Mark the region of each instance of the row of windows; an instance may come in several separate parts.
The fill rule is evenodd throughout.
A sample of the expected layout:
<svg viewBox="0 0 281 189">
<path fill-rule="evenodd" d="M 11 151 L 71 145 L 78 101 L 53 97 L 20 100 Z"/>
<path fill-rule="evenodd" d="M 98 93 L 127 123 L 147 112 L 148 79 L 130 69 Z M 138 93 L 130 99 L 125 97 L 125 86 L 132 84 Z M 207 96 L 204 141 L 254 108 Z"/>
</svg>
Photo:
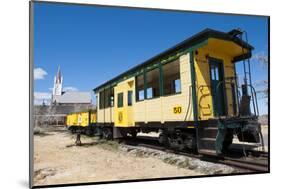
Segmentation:
<svg viewBox="0 0 281 189">
<path fill-rule="evenodd" d="M 118 93 L 117 96 L 118 99 L 117 103 L 117 107 L 120 108 L 124 106 L 123 101 L 123 91 L 122 93 Z M 133 105 L 132 104 L 133 91 L 128 91 L 127 94 L 127 105 L 129 106 Z"/>
<path fill-rule="evenodd" d="M 169 95 L 178 93 L 182 92 L 181 91 L 180 70 L 179 59 L 172 62 L 161 66 L 136 77 L 136 100 L 139 101 L 146 99 L 150 99 L 152 98 L 159 97 L 162 91 L 162 95 Z M 115 106 L 114 105 L 114 88 L 109 88 L 104 90 L 99 93 L 99 108 L 101 109 Z M 117 93 L 117 107 L 123 107 L 123 93 Z M 132 105 L 132 98 L 133 94 L 132 91 L 128 91 L 127 96 L 128 94 L 128 106 Z M 161 75 L 161 69 L 162 71 L 162 78 Z"/>
<path fill-rule="evenodd" d="M 105 109 L 103 108 L 113 107 L 114 105 L 114 93 L 113 89 L 111 90 L 109 90 L 109 92 L 106 90 L 100 92 L 99 95 L 99 109 Z M 117 96 L 117 106 L 119 107 L 123 107 L 123 93 L 118 93 Z M 127 105 L 129 106 L 133 105 L 132 104 L 133 91 L 128 91 L 127 96 L 128 94 L 128 100 Z"/>
<path fill-rule="evenodd" d="M 99 93 L 99 109 L 105 109 L 103 108 L 113 107 L 114 105 L 114 89 L 112 88 L 108 88 L 104 90 Z"/>
<path fill-rule="evenodd" d="M 179 60 L 176 60 L 172 62 L 164 65 L 163 64 L 161 68 L 156 68 L 143 74 L 136 77 L 136 94 L 137 92 L 136 99 L 137 101 L 158 97 L 160 96 L 160 90 L 162 90 L 163 94 L 164 95 L 168 95 L 175 94 L 181 92 L 180 71 L 180 69 Z M 160 69 L 162 69 L 162 78 L 160 74 L 160 73 Z M 160 80 L 160 78 L 163 82 L 162 86 Z M 145 85 L 145 81 L 146 83 L 146 88 Z"/>
</svg>

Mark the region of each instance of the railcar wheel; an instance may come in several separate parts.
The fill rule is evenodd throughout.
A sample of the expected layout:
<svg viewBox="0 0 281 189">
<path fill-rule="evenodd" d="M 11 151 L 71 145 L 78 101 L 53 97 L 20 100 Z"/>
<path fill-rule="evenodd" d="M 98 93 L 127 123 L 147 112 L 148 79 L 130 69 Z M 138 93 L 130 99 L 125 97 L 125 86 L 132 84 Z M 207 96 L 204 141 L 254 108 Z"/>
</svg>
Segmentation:
<svg viewBox="0 0 281 189">
<path fill-rule="evenodd" d="M 184 141 L 182 137 L 183 136 L 170 136 L 172 137 L 168 137 L 169 147 L 173 148 L 177 150 L 183 150 L 185 147 Z"/>
<path fill-rule="evenodd" d="M 92 130 L 89 128 L 87 128 L 85 132 L 87 136 L 92 136 Z"/>
<path fill-rule="evenodd" d="M 158 141 L 159 143 L 164 145 L 165 146 L 169 146 L 169 141 L 167 135 L 163 133 L 161 133 L 158 138 Z"/>
<path fill-rule="evenodd" d="M 103 133 L 103 137 L 108 140 L 111 140 L 113 138 L 113 134 L 111 129 L 109 128 L 104 128 Z"/>
<path fill-rule="evenodd" d="M 137 134 L 138 133 L 134 130 L 130 132 L 132 138 L 136 138 Z"/>
<path fill-rule="evenodd" d="M 195 149 L 196 147 L 196 141 L 195 137 L 189 134 L 185 136 L 184 143 L 185 147 L 189 149 Z"/>
<path fill-rule="evenodd" d="M 127 138 L 128 136 L 128 132 L 125 130 L 121 129 L 120 131 L 120 135 L 121 134 L 123 138 Z"/>
<path fill-rule="evenodd" d="M 179 150 L 184 150 L 185 146 L 183 138 L 179 136 L 176 140 L 176 148 Z"/>
</svg>

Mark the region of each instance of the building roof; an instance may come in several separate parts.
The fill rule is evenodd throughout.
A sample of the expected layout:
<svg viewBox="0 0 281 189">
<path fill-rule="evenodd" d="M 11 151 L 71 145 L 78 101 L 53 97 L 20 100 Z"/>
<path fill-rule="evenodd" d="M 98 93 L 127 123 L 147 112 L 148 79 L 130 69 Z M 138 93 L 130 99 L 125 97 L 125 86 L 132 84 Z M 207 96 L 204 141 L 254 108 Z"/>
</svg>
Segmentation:
<svg viewBox="0 0 281 189">
<path fill-rule="evenodd" d="M 60 96 L 53 96 L 54 100 L 52 100 L 57 102 L 55 103 L 66 103 L 64 104 L 71 103 L 91 103 L 91 93 L 89 92 L 76 92 L 72 91 L 74 92 L 65 92 Z"/>
<path fill-rule="evenodd" d="M 246 49 L 250 50 L 250 51 L 254 49 L 251 45 L 237 37 L 237 36 L 233 35 L 233 30 L 229 32 L 222 32 L 207 28 L 207 29 L 204 30 L 183 41 L 155 56 L 132 68 L 125 72 L 124 72 L 110 80 L 93 89 L 96 92 L 105 87 L 109 85 L 113 82 L 121 78 L 138 70 L 158 60 L 163 57 L 181 49 L 185 48 L 186 49 L 191 48 L 205 41 L 210 38 L 214 38 L 221 39 L 234 42 L 235 43 Z M 252 55 L 244 54 L 246 55 L 241 58 L 245 57 L 245 58 Z"/>
</svg>

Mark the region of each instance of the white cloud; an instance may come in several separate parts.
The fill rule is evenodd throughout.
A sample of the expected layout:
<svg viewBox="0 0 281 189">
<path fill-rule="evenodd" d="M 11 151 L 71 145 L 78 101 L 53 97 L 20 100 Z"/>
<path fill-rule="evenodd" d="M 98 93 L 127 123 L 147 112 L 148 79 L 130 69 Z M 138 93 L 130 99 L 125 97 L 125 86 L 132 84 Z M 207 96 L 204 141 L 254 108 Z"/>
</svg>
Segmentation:
<svg viewBox="0 0 281 189">
<path fill-rule="evenodd" d="M 52 95 L 51 93 L 43 92 L 34 92 L 34 104 L 37 105 L 42 105 L 44 101 L 45 104 L 50 104 L 51 99 Z"/>
<path fill-rule="evenodd" d="M 34 71 L 34 80 L 45 79 L 45 76 L 48 74 L 44 69 L 40 68 L 35 68 Z"/>
<path fill-rule="evenodd" d="M 78 91 L 79 90 L 75 87 L 69 86 L 67 87 L 65 87 L 64 86 L 63 91 L 68 92 L 74 91 Z"/>
</svg>

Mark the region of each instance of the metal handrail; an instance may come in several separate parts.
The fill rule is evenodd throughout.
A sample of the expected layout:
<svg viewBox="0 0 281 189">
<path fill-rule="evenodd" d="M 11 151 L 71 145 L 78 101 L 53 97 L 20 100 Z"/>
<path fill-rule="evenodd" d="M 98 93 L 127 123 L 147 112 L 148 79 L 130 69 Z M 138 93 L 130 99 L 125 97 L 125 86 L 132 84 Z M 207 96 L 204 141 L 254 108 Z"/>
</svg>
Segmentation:
<svg viewBox="0 0 281 189">
<path fill-rule="evenodd" d="M 251 94 L 251 101 L 253 101 L 253 105 L 254 113 L 255 116 L 259 116 L 259 111 L 257 99 L 256 91 L 254 87 L 252 85 L 248 84 L 246 86 L 250 87 L 253 92 Z M 240 116 L 239 101 L 240 101 L 242 97 L 241 96 L 241 91 L 238 89 L 241 89 L 241 87 L 239 87 L 236 89 L 237 95 L 237 103 L 235 108 L 237 109 L 237 115 Z M 218 99 L 218 95 L 217 95 L 219 87 L 224 83 L 227 84 L 233 84 L 233 82 L 227 81 L 220 81 L 217 85 L 214 92 L 215 92 L 216 96 L 216 102 Z M 200 85 L 197 89 L 198 91 L 206 87 L 210 88 L 212 86 L 208 85 Z M 227 104 L 225 104 L 225 108 L 227 109 Z M 228 111 L 226 113 L 227 117 L 228 115 Z"/>
<path fill-rule="evenodd" d="M 257 116 L 259 116 L 259 112 L 257 100 L 256 93 L 256 92 L 255 88 L 250 84 L 245 85 L 248 86 L 251 88 L 252 91 L 251 94 L 252 99 L 251 99 L 253 102 L 254 115 Z M 220 81 L 217 85 L 215 91 L 216 89 L 215 94 L 217 94 L 219 87 L 222 83 L 228 84 L 232 84 L 232 82 Z M 240 98 L 236 100 L 238 100 L 239 101 L 241 97 L 240 91 L 238 89 L 237 92 L 238 90 L 238 95 L 240 95 Z M 240 115 L 239 107 L 235 107 L 238 108 L 238 113 L 239 111 L 238 115 Z M 216 100 L 218 100 L 217 97 L 218 99 L 218 94 L 216 97 Z M 226 107 L 224 108 L 227 108 L 226 103 L 225 105 Z M 227 111 L 227 115 L 228 117 L 228 113 Z M 237 87 L 240 88 L 242 87 Z"/>
<path fill-rule="evenodd" d="M 251 87 L 251 90 L 253 90 L 253 95 L 251 95 L 252 97 L 251 101 L 252 99 L 253 102 L 253 107 L 254 105 L 257 111 L 255 111 L 255 116 L 259 116 L 259 110 L 257 100 L 256 90 L 255 89 L 252 85 L 249 84 L 245 85 Z M 238 91 L 240 95 L 241 97 L 240 91 Z M 239 89 L 242 87 L 238 87 Z"/>
</svg>

